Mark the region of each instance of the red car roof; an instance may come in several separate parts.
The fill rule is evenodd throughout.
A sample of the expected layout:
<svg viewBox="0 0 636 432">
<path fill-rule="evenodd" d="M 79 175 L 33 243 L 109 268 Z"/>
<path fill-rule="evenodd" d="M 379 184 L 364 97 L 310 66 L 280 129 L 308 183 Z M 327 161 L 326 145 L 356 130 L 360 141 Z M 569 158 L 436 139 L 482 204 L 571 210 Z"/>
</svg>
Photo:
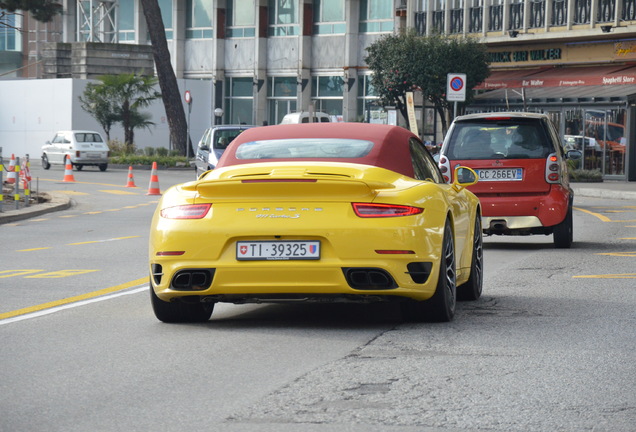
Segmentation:
<svg viewBox="0 0 636 432">
<path fill-rule="evenodd" d="M 362 123 L 309 123 L 305 124 L 292 124 L 256 127 L 244 131 L 235 139 L 231 143 L 220 159 L 217 168 L 241 164 L 263 162 L 257 159 L 249 160 L 236 158 L 236 148 L 245 142 L 281 139 L 334 138 L 367 140 L 374 143 L 374 147 L 366 156 L 358 158 L 312 158 L 311 161 L 325 161 L 357 163 L 385 168 L 413 178 L 414 174 L 409 147 L 409 138 L 418 138 L 407 129 L 397 126 Z M 299 159 L 282 159 L 297 161 Z"/>
</svg>

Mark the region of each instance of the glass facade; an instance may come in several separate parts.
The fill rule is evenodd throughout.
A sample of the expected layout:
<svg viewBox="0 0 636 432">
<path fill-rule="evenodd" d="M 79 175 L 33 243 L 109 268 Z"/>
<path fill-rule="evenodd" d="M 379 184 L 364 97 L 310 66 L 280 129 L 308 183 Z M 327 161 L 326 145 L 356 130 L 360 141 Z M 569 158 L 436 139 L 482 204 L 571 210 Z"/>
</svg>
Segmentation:
<svg viewBox="0 0 636 432">
<path fill-rule="evenodd" d="M 134 7 L 135 5 L 134 0 L 119 0 L 119 20 L 118 24 L 119 28 L 118 37 L 120 42 L 134 42 L 135 38 Z"/>
<path fill-rule="evenodd" d="M 583 152 L 583 159 L 575 162 L 578 168 L 588 170 L 599 170 L 605 175 L 612 175 L 621 176 L 625 175 L 626 137 L 626 110 L 622 108 L 599 109 L 591 108 L 566 109 L 563 116 L 565 126 L 564 143 L 567 149 L 576 149 Z"/>
<path fill-rule="evenodd" d="M 358 86 L 358 93 L 357 114 L 356 121 L 371 123 L 386 124 L 387 122 L 387 113 L 382 106 L 379 105 L 376 92 L 371 82 L 373 78 L 369 75 L 358 76 L 359 83 Z"/>
<path fill-rule="evenodd" d="M 211 1 L 207 0 L 187 0 L 186 5 L 186 38 L 191 39 L 209 39 L 213 38 L 213 28 L 212 24 L 213 10 L 213 5 Z"/>
<path fill-rule="evenodd" d="M 254 0 L 229 0 L 227 4 L 227 37 L 255 37 L 255 12 L 256 10 Z"/>
<path fill-rule="evenodd" d="M 394 27 L 394 22 L 393 17 L 394 13 L 392 1 L 380 0 L 360 0 L 360 16 L 359 31 L 363 33 L 369 33 L 393 31 Z"/>
<path fill-rule="evenodd" d="M 298 86 L 296 77 L 272 77 L 268 79 L 268 124 L 279 124 L 283 117 L 288 113 L 297 111 L 297 90 Z"/>
<path fill-rule="evenodd" d="M 253 86 L 253 81 L 252 77 L 244 78 L 226 78 L 225 83 L 225 124 L 253 124 L 253 105 L 254 101 Z"/>
<path fill-rule="evenodd" d="M 171 40 L 173 39 L 173 0 L 158 0 L 159 6 L 161 10 L 161 14 L 165 29 L 166 39 Z"/>
<path fill-rule="evenodd" d="M 344 34 L 346 30 L 345 13 L 345 0 L 314 0 L 314 34 Z"/>
<path fill-rule="evenodd" d="M 7 12 L 1 9 L 0 8 L 0 13 L 4 13 L 2 20 L 4 25 L 0 24 L 0 51 L 20 51 L 22 42 L 20 33 L 18 29 L 21 25 L 21 19 L 19 15 Z"/>
<path fill-rule="evenodd" d="M 298 2 L 294 0 L 269 0 L 268 4 L 269 16 L 269 36 L 292 36 L 299 35 L 300 30 L 299 25 Z"/>
<path fill-rule="evenodd" d="M 312 101 L 315 107 L 315 111 L 323 112 L 331 116 L 342 116 L 343 110 L 343 101 L 344 81 L 341 76 L 317 76 L 312 78 Z"/>
</svg>

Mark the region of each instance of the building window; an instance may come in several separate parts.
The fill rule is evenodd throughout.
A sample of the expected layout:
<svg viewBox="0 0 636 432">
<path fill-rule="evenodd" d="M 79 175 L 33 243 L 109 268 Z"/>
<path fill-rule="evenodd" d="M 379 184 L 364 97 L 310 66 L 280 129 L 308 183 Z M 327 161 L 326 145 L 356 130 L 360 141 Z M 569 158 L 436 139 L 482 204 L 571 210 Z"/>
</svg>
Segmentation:
<svg viewBox="0 0 636 432">
<path fill-rule="evenodd" d="M 0 51 L 21 51 L 21 44 L 22 44 L 20 31 L 16 29 L 22 27 L 22 20 L 20 15 L 0 9 L 0 13 L 4 14 L 2 18 L 2 22 L 0 25 Z"/>
<path fill-rule="evenodd" d="M 336 116 L 341 117 L 343 109 L 343 95 L 344 81 L 341 76 L 317 76 L 312 78 L 312 100 L 315 106 L 315 111 L 327 113 L 331 116 Z"/>
<path fill-rule="evenodd" d="M 269 0 L 269 36 L 293 36 L 299 34 L 299 25 L 297 4 L 297 0 Z"/>
<path fill-rule="evenodd" d="M 315 19 L 313 29 L 314 27 L 314 34 L 344 34 L 346 30 L 345 13 L 345 0 L 314 0 L 314 15 Z"/>
<path fill-rule="evenodd" d="M 227 4 L 227 37 L 255 37 L 255 7 L 254 0 L 230 0 Z"/>
<path fill-rule="evenodd" d="M 297 108 L 297 90 L 298 86 L 296 76 L 293 77 L 271 77 L 268 81 L 268 103 L 269 113 L 268 120 L 269 124 L 279 124 L 286 113 L 296 112 Z"/>
<path fill-rule="evenodd" d="M 186 7 L 186 38 L 191 39 L 209 39 L 213 38 L 213 30 L 212 23 L 213 9 L 212 2 L 205 0 L 187 0 Z"/>
<path fill-rule="evenodd" d="M 162 20 L 165 28 L 166 39 L 171 40 L 173 39 L 173 0 L 158 0 L 159 6 L 160 7 Z"/>
<path fill-rule="evenodd" d="M 230 77 L 225 79 L 225 104 L 226 108 L 225 115 L 225 123 L 230 124 L 253 124 L 253 102 L 254 98 L 253 89 L 253 77 L 243 78 L 234 78 Z"/>
<path fill-rule="evenodd" d="M 118 28 L 119 26 L 118 38 L 120 42 L 135 42 L 135 30 L 134 19 L 135 15 L 134 10 L 134 0 L 119 0 L 119 19 Z"/>
<path fill-rule="evenodd" d="M 358 77 L 359 82 L 358 87 L 357 120 L 368 123 L 387 124 L 387 113 L 382 106 L 378 104 L 379 99 L 376 91 L 372 84 L 372 75 L 364 75 Z"/>
<path fill-rule="evenodd" d="M 393 2 L 384 0 L 360 0 L 360 21 L 359 28 L 360 32 L 368 33 L 379 32 L 388 32 L 393 31 L 394 27 L 393 10 Z"/>
</svg>

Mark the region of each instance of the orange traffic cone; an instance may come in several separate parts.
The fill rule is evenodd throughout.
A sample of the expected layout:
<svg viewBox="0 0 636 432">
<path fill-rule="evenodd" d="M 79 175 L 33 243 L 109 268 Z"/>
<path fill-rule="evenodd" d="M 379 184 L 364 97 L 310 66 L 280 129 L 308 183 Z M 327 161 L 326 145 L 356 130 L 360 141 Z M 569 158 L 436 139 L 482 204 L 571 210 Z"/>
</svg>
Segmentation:
<svg viewBox="0 0 636 432">
<path fill-rule="evenodd" d="M 65 171 L 64 175 L 63 182 L 75 182 L 71 160 L 69 155 L 65 155 Z"/>
<path fill-rule="evenodd" d="M 15 170 L 16 160 L 14 154 L 12 154 L 11 157 L 9 166 L 7 170 L 8 173 L 6 182 L 12 184 L 16 183 L 17 179 L 17 174 Z"/>
<path fill-rule="evenodd" d="M 135 188 L 136 186 L 134 182 L 133 170 L 132 166 L 129 166 L 128 179 L 127 183 L 125 187 L 130 188 Z"/>
<path fill-rule="evenodd" d="M 161 195 L 160 189 L 159 188 L 159 184 L 158 177 L 156 173 L 157 169 L 157 165 L 156 162 L 153 162 L 152 166 L 150 182 L 148 191 L 146 195 Z"/>
</svg>

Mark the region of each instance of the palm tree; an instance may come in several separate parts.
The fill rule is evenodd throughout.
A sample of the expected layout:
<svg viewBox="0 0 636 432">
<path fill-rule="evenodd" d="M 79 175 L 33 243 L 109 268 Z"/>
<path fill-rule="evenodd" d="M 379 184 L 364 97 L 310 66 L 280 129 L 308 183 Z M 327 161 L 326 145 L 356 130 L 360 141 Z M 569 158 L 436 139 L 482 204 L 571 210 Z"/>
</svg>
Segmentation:
<svg viewBox="0 0 636 432">
<path fill-rule="evenodd" d="M 124 130 L 124 140 L 127 153 L 132 153 L 134 149 L 134 129 L 140 127 L 148 128 L 155 123 L 149 121 L 149 116 L 138 111 L 149 106 L 151 102 L 162 95 L 154 89 L 158 78 L 133 74 L 121 74 L 117 75 L 104 75 L 99 77 L 100 84 L 92 83 L 88 85 L 84 93 L 84 98 L 80 97 L 82 108 L 94 117 L 107 132 L 114 121 L 120 122 Z"/>
</svg>

